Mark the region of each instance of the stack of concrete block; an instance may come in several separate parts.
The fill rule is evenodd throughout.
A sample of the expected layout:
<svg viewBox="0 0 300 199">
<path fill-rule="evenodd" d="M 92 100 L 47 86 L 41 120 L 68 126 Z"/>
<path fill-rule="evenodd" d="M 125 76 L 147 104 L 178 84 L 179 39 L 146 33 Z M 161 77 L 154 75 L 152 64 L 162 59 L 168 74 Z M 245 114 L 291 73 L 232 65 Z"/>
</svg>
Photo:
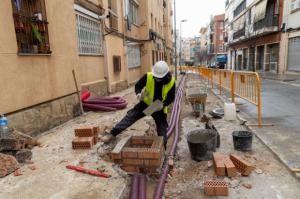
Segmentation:
<svg viewBox="0 0 300 199">
<path fill-rule="evenodd" d="M 163 137 L 153 136 L 131 136 L 133 137 L 128 137 L 121 140 L 114 149 L 111 154 L 111 158 L 115 163 L 120 165 L 122 169 L 128 172 L 133 173 L 137 173 L 143 170 L 154 170 L 161 167 L 163 163 L 164 159 L 164 152 Z"/>
<path fill-rule="evenodd" d="M 100 132 L 100 128 L 96 126 L 92 127 L 81 127 L 74 130 L 75 132 L 75 137 L 72 142 L 72 148 L 75 149 L 91 149 L 98 141 L 98 137 Z"/>
</svg>

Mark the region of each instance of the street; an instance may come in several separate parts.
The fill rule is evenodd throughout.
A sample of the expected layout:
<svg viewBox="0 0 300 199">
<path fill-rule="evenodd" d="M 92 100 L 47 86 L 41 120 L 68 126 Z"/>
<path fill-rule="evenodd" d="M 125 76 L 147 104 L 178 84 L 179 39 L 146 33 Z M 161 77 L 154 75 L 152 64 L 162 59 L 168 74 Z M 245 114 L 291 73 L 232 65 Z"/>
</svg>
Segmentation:
<svg viewBox="0 0 300 199">
<path fill-rule="evenodd" d="M 299 152 L 300 141 L 300 87 L 272 80 L 263 79 L 261 92 L 262 102 L 262 116 L 264 124 L 274 124 L 274 127 L 253 128 L 260 138 L 277 154 L 281 161 L 282 161 L 291 168 L 296 168 L 300 166 L 300 150 Z M 244 118 L 250 121 L 257 117 L 257 108 L 254 106 L 246 103 L 238 107 L 245 113 Z"/>
</svg>

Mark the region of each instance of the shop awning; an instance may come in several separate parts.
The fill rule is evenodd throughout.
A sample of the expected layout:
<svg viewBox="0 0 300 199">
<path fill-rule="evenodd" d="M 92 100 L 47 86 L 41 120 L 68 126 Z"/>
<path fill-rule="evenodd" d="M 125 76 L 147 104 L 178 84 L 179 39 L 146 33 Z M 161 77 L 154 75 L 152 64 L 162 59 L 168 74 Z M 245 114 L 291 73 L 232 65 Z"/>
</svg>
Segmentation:
<svg viewBox="0 0 300 199">
<path fill-rule="evenodd" d="M 254 22 L 257 22 L 265 18 L 266 13 L 267 5 L 268 0 L 262 0 L 261 2 L 256 5 L 255 10 Z"/>
<path fill-rule="evenodd" d="M 218 62 L 227 62 L 227 55 L 217 55 L 216 60 Z"/>
</svg>

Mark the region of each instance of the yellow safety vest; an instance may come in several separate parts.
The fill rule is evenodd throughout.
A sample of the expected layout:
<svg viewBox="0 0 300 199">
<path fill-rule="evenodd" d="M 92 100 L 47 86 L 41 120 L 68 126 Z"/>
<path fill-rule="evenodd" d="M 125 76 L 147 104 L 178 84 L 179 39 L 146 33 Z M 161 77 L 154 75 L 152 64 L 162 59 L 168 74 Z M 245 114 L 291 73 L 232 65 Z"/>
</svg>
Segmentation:
<svg viewBox="0 0 300 199">
<path fill-rule="evenodd" d="M 154 95 L 155 89 L 155 80 L 152 74 L 152 72 L 148 72 L 147 75 L 146 91 L 147 91 L 149 95 L 144 97 L 144 100 L 143 100 L 149 107 L 153 102 Z M 163 101 L 162 101 L 163 103 L 166 99 L 169 91 L 171 90 L 175 83 L 175 79 L 173 77 L 172 79 L 168 84 L 164 85 L 163 84 L 162 93 L 162 97 Z M 167 114 L 168 112 L 168 107 L 165 107 L 164 109 L 164 113 Z"/>
</svg>

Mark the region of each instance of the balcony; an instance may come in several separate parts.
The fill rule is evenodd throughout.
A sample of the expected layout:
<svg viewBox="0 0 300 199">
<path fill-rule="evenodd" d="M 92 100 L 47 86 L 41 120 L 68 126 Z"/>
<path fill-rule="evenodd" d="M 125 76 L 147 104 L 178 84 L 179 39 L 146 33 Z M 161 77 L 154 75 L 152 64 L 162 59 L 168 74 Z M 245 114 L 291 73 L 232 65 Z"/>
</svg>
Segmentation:
<svg viewBox="0 0 300 199">
<path fill-rule="evenodd" d="M 254 24 L 254 31 L 257 31 L 264 28 L 277 27 L 278 29 L 279 21 L 278 23 L 279 19 L 278 21 L 279 16 L 278 14 L 276 15 L 272 15 L 268 14 L 270 15 L 266 15 L 266 17 L 262 20 L 255 23 Z"/>
<path fill-rule="evenodd" d="M 239 30 L 233 34 L 233 38 L 234 40 L 238 39 L 243 36 L 245 36 L 245 26 L 243 29 Z"/>
</svg>

